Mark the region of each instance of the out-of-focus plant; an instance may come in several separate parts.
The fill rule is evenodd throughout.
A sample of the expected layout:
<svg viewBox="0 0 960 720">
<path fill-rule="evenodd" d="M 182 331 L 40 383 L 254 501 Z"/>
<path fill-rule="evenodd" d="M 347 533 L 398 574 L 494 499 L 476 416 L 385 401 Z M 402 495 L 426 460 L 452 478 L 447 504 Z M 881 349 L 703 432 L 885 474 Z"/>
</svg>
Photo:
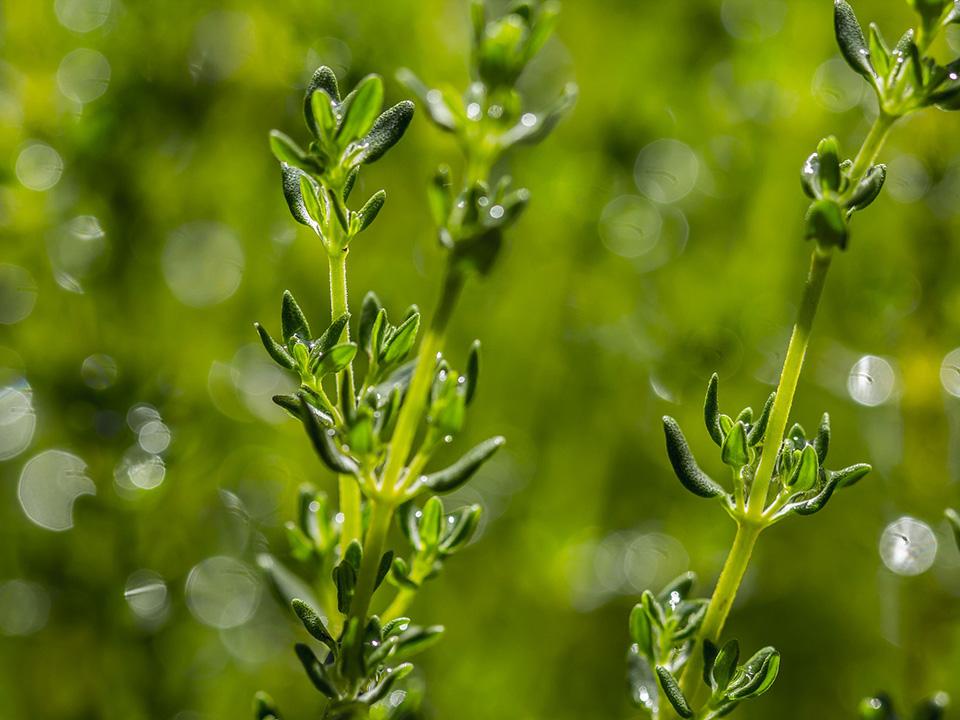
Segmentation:
<svg viewBox="0 0 960 720">
<path fill-rule="evenodd" d="M 327 698 L 324 719 L 364 718 L 413 667 L 405 660 L 438 639 L 443 628 L 414 626 L 404 614 L 421 585 L 440 571 L 445 561 L 468 544 L 477 529 L 481 508 L 475 505 L 448 511 L 438 496 L 463 486 L 505 442 L 500 436 L 482 442 L 446 468 L 430 469 L 434 454 L 461 431 L 479 379 L 479 342 L 471 345 L 462 374 L 442 356 L 445 335 L 463 286 L 471 276 L 488 274 L 500 250 L 503 232 L 515 222 L 529 199 L 526 189 L 513 188 L 509 176 L 494 177 L 494 163 L 514 144 L 542 140 L 569 106 L 573 90 L 547 115 L 525 114 L 515 82 L 554 28 L 558 5 L 518 2 L 502 18 L 487 19 L 483 2 L 473 2 L 473 82 L 461 98 L 448 91 L 437 101 L 432 90 L 421 93 L 434 123 L 457 136 L 465 157 L 465 171 L 457 189 L 448 168 L 441 168 L 428 190 L 441 244 L 448 254 L 435 315 L 420 339 L 421 313 L 411 305 L 395 324 L 375 294 L 367 293 L 352 331 L 345 262 L 353 239 L 374 222 L 387 197 L 381 189 L 354 211 L 349 202 L 361 167 L 379 159 L 402 137 L 414 114 L 414 105 L 406 100 L 382 112 L 383 82 L 370 74 L 343 98 L 333 71 L 321 66 L 307 88 L 303 110 L 311 138 L 305 148 L 278 130 L 270 133 L 271 148 L 281 164 L 283 192 L 294 219 L 315 231 L 329 261 L 331 322 L 316 332 L 289 291 L 283 295 L 279 336 L 255 326 L 273 361 L 299 378 L 299 392 L 273 399 L 301 422 L 322 462 L 338 476 L 339 508 L 313 486 L 301 489 L 298 521 L 286 524 L 293 557 L 311 570 L 307 579 L 296 576 L 273 556 L 261 556 L 261 564 L 317 645 L 298 644 L 295 651 L 313 685 Z M 389 547 L 388 535 L 395 518 L 410 545 L 409 555 Z M 261 693 L 254 704 L 258 720 L 281 717 L 272 700 Z M 391 603 L 374 613 L 375 593 L 386 585 L 396 588 Z M 377 709 L 377 717 L 408 717 L 408 705 Z M 419 89 L 419 84 L 406 72 L 403 79 Z"/>
<path fill-rule="evenodd" d="M 630 684 L 633 701 L 656 718 L 664 716 L 666 700 L 677 715 L 686 718 L 714 718 L 730 713 L 740 700 L 760 695 L 775 681 L 780 657 L 771 647 L 760 651 L 743 666 L 737 666 L 738 648 L 734 640 L 720 646 L 720 637 L 759 536 L 766 529 L 792 515 L 809 516 L 822 510 L 837 490 L 853 485 L 871 470 L 861 462 L 836 471 L 825 467 L 832 432 L 826 412 L 812 436 L 797 423 L 788 428 L 790 412 L 827 273 L 836 252 L 848 249 L 850 218 L 878 198 L 887 170 L 876 160 L 892 127 L 902 117 L 933 105 L 949 110 L 960 108 L 960 59 L 943 67 L 929 53 L 932 42 L 948 24 L 960 22 L 960 5 L 951 0 L 909 0 L 920 21 L 890 49 L 876 26 L 871 24 L 868 39 L 848 2 L 836 0 L 834 11 L 835 33 L 842 55 L 851 68 L 864 77 L 876 93 L 878 109 L 871 128 L 858 152 L 845 160 L 835 137 L 823 138 L 800 170 L 803 190 L 812 200 L 805 221 L 805 237 L 814 242 L 811 263 L 778 385 L 757 415 L 749 407 L 730 415 L 720 412 L 717 375 L 709 381 L 704 408 L 705 425 L 731 475 L 729 486 L 716 481 L 699 467 L 677 422 L 668 416 L 663 419 L 667 451 L 672 467 L 685 488 L 697 496 L 716 500 L 737 525 L 736 535 L 710 600 L 688 600 L 689 578 L 655 596 L 647 592 L 631 614 Z"/>
<path fill-rule="evenodd" d="M 859 716 L 864 720 L 900 720 L 902 716 L 897 713 L 890 697 L 883 692 L 876 695 L 863 699 L 858 707 Z M 918 703 L 910 717 L 914 720 L 941 720 L 945 715 L 949 702 L 948 696 L 944 693 L 938 693 Z"/>
</svg>

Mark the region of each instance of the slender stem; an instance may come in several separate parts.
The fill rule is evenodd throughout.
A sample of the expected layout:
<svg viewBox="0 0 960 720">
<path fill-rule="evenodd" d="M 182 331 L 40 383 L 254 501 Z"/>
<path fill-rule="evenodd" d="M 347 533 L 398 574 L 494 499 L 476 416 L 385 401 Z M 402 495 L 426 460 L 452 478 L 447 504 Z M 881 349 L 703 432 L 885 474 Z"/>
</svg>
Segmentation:
<svg viewBox="0 0 960 720">
<path fill-rule="evenodd" d="M 368 614 L 371 600 L 374 593 L 377 573 L 384 550 L 393 514 L 394 505 L 374 499 L 371 503 L 371 515 L 363 546 L 361 565 L 349 614 L 350 619 L 357 618 L 364 622 Z"/>
<path fill-rule="evenodd" d="M 371 515 L 363 547 L 362 561 L 349 616 L 366 619 L 374 590 L 377 572 L 395 507 L 402 492 L 399 482 L 426 406 L 430 385 L 433 380 L 436 357 L 441 347 L 449 321 L 463 285 L 463 276 L 452 267 L 448 267 L 439 304 L 431 324 L 420 345 L 414 374 L 406 394 L 390 444 L 379 497 L 371 500 Z"/>
<path fill-rule="evenodd" d="M 766 432 L 760 459 L 747 502 L 747 517 L 756 521 L 762 518 L 782 438 L 785 432 L 811 332 L 832 255 L 815 248 L 812 257 L 810 270 L 805 285 L 796 323 L 791 336 Z"/>
<path fill-rule="evenodd" d="M 338 475 L 338 487 L 340 499 L 340 510 L 343 515 L 339 545 L 342 557 L 348 545 L 355 539 L 360 539 L 362 532 L 361 509 L 361 492 L 356 479 L 348 475 Z M 347 248 L 339 249 L 332 248 L 328 254 L 330 282 L 331 321 L 336 319 L 349 311 L 346 264 Z M 348 382 L 348 397 L 341 397 L 341 375 L 337 376 L 338 407 L 341 413 L 345 413 L 348 407 L 352 409 L 354 402 L 354 384 L 352 363 L 343 372 L 347 372 Z M 345 339 L 349 341 L 349 324 L 344 328 Z"/>
<path fill-rule="evenodd" d="M 431 571 L 435 558 L 430 558 L 429 561 L 419 562 L 419 558 L 414 561 L 410 574 L 410 579 L 417 584 L 417 588 L 406 586 L 400 588 L 388 607 L 381 615 L 381 621 L 385 623 L 405 615 L 410 605 L 415 598 L 420 585 Z"/>
<path fill-rule="evenodd" d="M 754 548 L 758 538 L 763 529 L 763 525 L 746 521 L 739 523 L 732 547 L 721 572 L 697 639 L 681 678 L 681 687 L 688 698 L 694 699 L 700 690 L 706 688 L 700 680 L 703 663 L 703 657 L 700 647 L 703 640 L 707 639 L 714 643 L 718 641 L 748 566 Z"/>
<path fill-rule="evenodd" d="M 882 108 L 871 127 L 861 147 L 854 160 L 850 171 L 851 187 L 855 187 L 875 162 L 890 130 L 898 118 L 887 113 Z"/>
<path fill-rule="evenodd" d="M 419 346 L 414 373 L 405 397 L 390 444 L 384 469 L 381 491 L 389 497 L 396 497 L 400 490 L 399 482 L 427 404 L 430 386 L 433 381 L 437 355 L 441 349 L 449 321 L 458 299 L 463 285 L 462 273 L 448 266 L 439 303 L 432 322 Z"/>
</svg>

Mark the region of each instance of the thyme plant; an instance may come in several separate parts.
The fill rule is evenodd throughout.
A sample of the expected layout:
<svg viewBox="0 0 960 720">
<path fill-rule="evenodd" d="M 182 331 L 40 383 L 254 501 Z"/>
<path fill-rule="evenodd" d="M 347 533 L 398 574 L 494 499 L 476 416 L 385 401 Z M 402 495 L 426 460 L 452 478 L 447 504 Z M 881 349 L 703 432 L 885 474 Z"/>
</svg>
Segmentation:
<svg viewBox="0 0 960 720">
<path fill-rule="evenodd" d="M 286 526 L 292 554 L 305 572 L 299 578 L 272 555 L 259 560 L 312 639 L 294 648 L 311 682 L 326 699 L 323 719 L 364 718 L 413 667 L 405 660 L 437 640 L 443 628 L 412 625 L 406 612 L 423 583 L 437 575 L 447 559 L 467 545 L 476 532 L 482 508 L 476 505 L 449 510 L 439 497 L 464 485 L 504 443 L 503 437 L 488 438 L 447 467 L 433 468 L 434 454 L 460 434 L 478 385 L 479 343 L 471 345 L 461 373 L 444 358 L 444 340 L 464 284 L 472 277 L 489 274 L 501 248 L 504 231 L 516 222 L 530 195 L 494 167 L 511 147 L 544 139 L 571 104 L 576 90 L 569 88 L 554 107 L 541 114 L 527 110 L 515 86 L 522 72 L 553 31 L 559 8 L 556 2 L 516 2 L 503 17 L 489 18 L 482 1 L 470 4 L 473 28 L 472 81 L 464 94 L 426 89 L 408 70 L 400 76 L 421 98 L 434 124 L 456 136 L 464 157 L 458 180 L 447 166 L 438 171 L 429 188 L 429 200 L 446 260 L 436 312 L 422 333 L 420 311 L 413 305 L 393 320 L 374 293 L 367 293 L 355 317 L 348 296 L 347 259 L 353 239 L 372 225 L 386 200 L 380 189 L 356 209 L 351 196 L 362 167 L 381 158 L 402 137 L 414 114 L 414 104 L 405 100 L 382 112 L 383 82 L 376 74 L 365 77 L 343 97 L 336 76 L 327 66 L 317 69 L 305 93 L 304 116 L 310 136 L 305 148 L 277 129 L 270 133 L 270 147 L 280 163 L 284 197 L 295 220 L 315 231 L 328 263 L 331 316 L 320 331 L 312 327 L 291 292 L 282 297 L 279 335 L 255 325 L 269 357 L 300 380 L 297 393 L 273 398 L 302 424 L 321 462 L 338 477 L 338 506 L 312 485 L 301 489 L 298 518 Z M 257 720 L 281 718 L 271 698 L 259 693 L 254 704 Z M 390 543 L 389 533 L 395 520 L 407 541 L 405 550 Z M 381 711 L 399 718 L 407 711 L 403 706 Z M 379 598 L 389 586 L 394 595 L 388 604 Z"/>
<path fill-rule="evenodd" d="M 708 383 L 703 413 L 707 432 L 719 448 L 721 463 L 728 468 L 730 483 L 717 482 L 701 469 L 675 419 L 663 418 L 668 458 L 680 482 L 691 493 L 717 502 L 736 524 L 736 535 L 710 600 L 689 598 L 694 578 L 685 575 L 658 595 L 647 591 L 630 616 L 629 684 L 633 701 L 655 718 L 671 715 L 706 720 L 727 715 L 742 701 L 763 694 L 774 683 L 780 664 L 779 652 L 768 646 L 739 665 L 739 647 L 734 639 L 721 645 L 722 631 L 758 539 L 765 530 L 791 516 L 811 516 L 824 508 L 836 491 L 853 485 L 871 471 L 863 462 L 835 470 L 825 467 L 831 438 L 830 417 L 825 412 L 815 433 L 809 434 L 796 422 L 788 428 L 793 402 L 827 274 L 834 257 L 848 248 L 851 217 L 878 198 L 887 169 L 877 161 L 887 136 L 898 120 L 924 108 L 960 109 L 960 59 L 943 66 L 930 55 L 932 43 L 947 25 L 960 22 L 960 3 L 950 0 L 907 0 L 917 15 L 917 26 L 906 31 L 891 49 L 874 23 L 866 35 L 847 0 L 836 0 L 834 11 L 835 34 L 841 53 L 849 66 L 869 83 L 877 97 L 877 110 L 869 131 L 859 150 L 846 160 L 835 137 L 823 138 L 801 168 L 801 186 L 812 201 L 806 214 L 804 236 L 813 242 L 810 265 L 777 388 L 756 415 L 750 407 L 732 415 L 720 411 L 717 374 Z"/>
</svg>

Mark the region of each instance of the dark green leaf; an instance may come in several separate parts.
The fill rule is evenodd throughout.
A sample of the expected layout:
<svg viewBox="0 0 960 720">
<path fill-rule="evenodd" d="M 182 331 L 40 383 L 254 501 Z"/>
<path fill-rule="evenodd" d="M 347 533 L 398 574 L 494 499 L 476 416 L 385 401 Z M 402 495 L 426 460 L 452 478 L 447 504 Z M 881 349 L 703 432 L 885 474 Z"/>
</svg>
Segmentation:
<svg viewBox="0 0 960 720">
<path fill-rule="evenodd" d="M 283 295 L 281 314 L 281 319 L 282 335 L 285 342 L 289 344 L 292 338 L 296 338 L 305 341 L 310 339 L 310 332 L 308 323 L 302 311 L 293 296 L 289 291 L 285 291 Z"/>
<path fill-rule="evenodd" d="M 371 163 L 376 161 L 392 147 L 403 136 L 413 117 L 414 111 L 413 102 L 403 101 L 382 113 L 374 123 L 370 131 L 361 141 L 362 149 L 358 157 L 359 161 L 365 163 Z"/>
<path fill-rule="evenodd" d="M 356 87 L 344 100 L 342 106 L 342 118 L 336 136 L 342 148 L 364 135 L 370 130 L 382 106 L 383 100 L 383 82 L 379 76 L 372 74 L 363 78 Z"/>
<path fill-rule="evenodd" d="M 284 347 L 275 341 L 263 327 L 258 323 L 254 323 L 255 327 L 264 346 L 271 358 L 281 366 L 287 369 L 294 369 L 295 365 L 293 357 L 287 351 Z"/>
<path fill-rule="evenodd" d="M 637 603 L 634 607 L 629 618 L 629 625 L 630 637 L 637 645 L 640 652 L 651 661 L 653 660 L 653 635 L 650 621 L 642 604 Z"/>
<path fill-rule="evenodd" d="M 668 416 L 664 416 L 663 421 L 668 457 L 676 475 L 686 489 L 698 496 L 709 498 L 725 494 L 723 488 L 700 469 L 679 426 L 674 419 Z"/>
<path fill-rule="evenodd" d="M 382 349 L 380 360 L 386 367 L 405 360 L 415 343 L 420 324 L 420 315 L 416 313 L 403 322 Z"/>
<path fill-rule="evenodd" d="M 813 202 L 809 207 L 805 221 L 805 238 L 816 240 L 820 245 L 827 248 L 834 247 L 845 249 L 847 244 L 848 232 L 845 219 L 840 207 L 833 200 L 821 199 Z"/>
<path fill-rule="evenodd" d="M 465 401 L 468 405 L 471 403 L 476 391 L 480 368 L 480 341 L 475 339 L 471 345 L 468 357 L 465 374 L 466 385 L 465 394 Z"/>
<path fill-rule="evenodd" d="M 276 158 L 282 163 L 298 167 L 303 167 L 311 165 L 310 160 L 307 155 L 289 136 L 278 130 L 271 130 L 269 134 L 269 141 L 271 150 Z"/>
<path fill-rule="evenodd" d="M 296 654 L 313 685 L 322 693 L 330 698 L 336 698 L 338 694 L 333 684 L 327 676 L 323 666 L 317 658 L 312 649 L 308 646 L 298 642 L 295 646 Z"/>
<path fill-rule="evenodd" d="M 505 442 L 504 437 L 496 436 L 477 445 L 451 465 L 439 471 L 426 475 L 423 479 L 423 484 L 435 492 L 441 493 L 450 492 L 460 487 L 468 481 L 478 470 Z"/>
<path fill-rule="evenodd" d="M 358 212 L 359 223 L 358 232 L 365 230 L 374 220 L 379 213 L 385 202 L 386 194 L 384 190 L 379 190 L 370 198 Z"/>
<path fill-rule="evenodd" d="M 324 426 L 316 412 L 301 391 L 301 419 L 317 453 L 326 465 L 335 472 L 343 474 L 355 474 L 359 471 L 359 467 L 354 459 L 341 450 L 334 439 L 335 431 L 331 428 Z"/>
<path fill-rule="evenodd" d="M 337 644 L 317 612 L 307 603 L 299 599 L 294 599 L 291 604 L 294 611 L 303 624 L 305 628 L 312 637 L 325 645 L 331 650 L 336 650 Z"/>
<path fill-rule="evenodd" d="M 719 419 L 718 374 L 714 373 L 709 380 L 704 403 L 704 418 L 707 429 L 710 436 L 717 445 L 721 446 L 723 442 L 723 434 L 720 426 Z"/>
<path fill-rule="evenodd" d="M 728 640 L 719 651 L 715 660 L 711 674 L 712 686 L 720 690 L 725 690 L 730 683 L 736 670 L 740 655 L 739 643 L 735 640 Z"/>
<path fill-rule="evenodd" d="M 780 653 L 771 647 L 766 647 L 757 652 L 743 667 L 738 670 L 727 691 L 727 697 L 734 700 L 740 700 L 759 696 L 766 692 L 773 684 L 778 674 L 780 663 Z"/>
<path fill-rule="evenodd" d="M 739 468 L 749 464 L 750 460 L 747 439 L 746 428 L 742 420 L 737 420 L 725 437 L 721 450 L 721 458 L 723 463 L 735 468 Z"/>
<path fill-rule="evenodd" d="M 658 665 L 656 668 L 656 672 L 659 682 L 664 694 L 676 712 L 683 718 L 692 718 L 694 714 L 676 679 L 669 670 L 665 667 Z"/>
<path fill-rule="evenodd" d="M 847 63 L 858 73 L 869 79 L 873 79 L 876 74 L 871 62 L 869 50 L 861 27 L 851 6 L 844 0 L 836 0 L 834 17 L 836 38 L 842 54 Z"/>
<path fill-rule="evenodd" d="M 256 693 L 254 701 L 254 714 L 255 720 L 281 720 L 281 717 L 272 698 L 267 694 L 261 691 Z"/>
<path fill-rule="evenodd" d="M 829 473 L 836 481 L 839 487 L 849 487 L 860 481 L 864 477 L 871 472 L 872 468 L 869 464 L 859 463 L 834 472 Z"/>
<path fill-rule="evenodd" d="M 378 315 L 382 307 L 382 303 L 373 291 L 369 291 L 364 298 L 361 309 L 358 327 L 358 340 L 360 347 L 369 352 L 371 332 Z"/>
<path fill-rule="evenodd" d="M 772 392 L 768 397 L 758 417 L 751 427 L 747 437 L 748 444 L 752 447 L 758 445 L 764 441 L 766 431 L 773 405 L 775 401 L 776 393 Z"/>
<path fill-rule="evenodd" d="M 314 188 L 314 181 L 302 171 L 296 167 L 283 163 L 281 167 L 282 190 L 289 209 L 294 219 L 299 223 L 307 226 L 319 232 L 317 218 L 322 216 L 310 212 L 302 192 L 302 184 Z"/>
<path fill-rule="evenodd" d="M 475 504 L 458 509 L 448 516 L 448 522 L 444 529 L 443 536 L 439 548 L 443 555 L 450 555 L 459 551 L 470 541 L 477 530 L 482 513 L 481 506 Z"/>
<path fill-rule="evenodd" d="M 957 546 L 960 548 L 960 515 L 954 509 L 946 509 L 945 515 L 953 531 Z"/>
</svg>

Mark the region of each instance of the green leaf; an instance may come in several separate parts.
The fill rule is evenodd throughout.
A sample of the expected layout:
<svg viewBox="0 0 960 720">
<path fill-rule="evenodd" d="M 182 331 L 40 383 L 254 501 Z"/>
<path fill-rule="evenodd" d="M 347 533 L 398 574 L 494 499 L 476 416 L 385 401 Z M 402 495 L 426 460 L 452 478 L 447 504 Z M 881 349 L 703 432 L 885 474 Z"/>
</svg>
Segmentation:
<svg viewBox="0 0 960 720">
<path fill-rule="evenodd" d="M 399 636 L 399 642 L 395 658 L 408 658 L 426 649 L 439 641 L 444 631 L 443 626 L 436 625 L 427 627 L 411 626 Z"/>
<path fill-rule="evenodd" d="M 269 142 L 271 150 L 275 157 L 282 163 L 298 167 L 309 167 L 311 162 L 307 154 L 289 136 L 278 130 L 271 130 L 269 134 Z"/>
<path fill-rule="evenodd" d="M 764 441 L 765 435 L 769 420 L 775 400 L 776 392 L 774 391 L 768 397 L 758 417 L 751 427 L 747 437 L 748 444 L 752 447 L 758 445 Z"/>
<path fill-rule="evenodd" d="M 862 210 L 871 204 L 879 196 L 885 181 L 887 172 L 885 165 L 879 164 L 871 167 L 857 186 L 847 203 L 847 207 L 850 212 Z"/>
<path fill-rule="evenodd" d="M 314 73 L 306 89 L 304 100 L 304 114 L 308 126 L 315 136 L 319 136 L 317 130 L 318 120 L 316 112 L 312 106 L 315 93 L 319 90 L 326 94 L 328 101 L 332 103 L 340 103 L 340 97 L 338 84 L 335 73 L 328 66 L 320 66 Z"/>
<path fill-rule="evenodd" d="M 357 580 L 357 570 L 352 563 L 345 560 L 335 566 L 332 573 L 337 595 L 337 605 L 340 613 L 345 614 L 349 612 L 355 589 Z"/>
<path fill-rule="evenodd" d="M 663 424 L 666 441 L 667 454 L 676 475 L 686 489 L 698 496 L 708 498 L 719 496 L 725 494 L 723 488 L 700 469 L 679 426 L 674 419 L 668 416 L 663 416 Z"/>
<path fill-rule="evenodd" d="M 447 517 L 448 522 L 445 526 L 439 549 L 444 556 L 451 555 L 462 549 L 472 538 L 477 530 L 482 513 L 481 505 L 474 504 L 456 510 Z"/>
<path fill-rule="evenodd" d="M 338 195 L 332 188 L 327 188 L 327 194 L 330 206 L 334 210 L 334 215 L 343 230 L 349 233 L 350 229 L 349 212 Z"/>
<path fill-rule="evenodd" d="M 395 683 L 408 675 L 413 669 L 413 665 L 409 663 L 404 663 L 391 668 L 387 668 L 381 673 L 379 681 L 368 691 L 359 696 L 359 700 L 366 705 L 371 705 L 385 698 Z"/>
<path fill-rule="evenodd" d="M 945 717 L 946 711 L 949 706 L 949 696 L 944 692 L 939 692 L 931 697 L 921 702 L 915 709 L 913 716 L 914 720 L 941 720 Z"/>
<path fill-rule="evenodd" d="M 859 463 L 834 472 L 829 473 L 836 481 L 839 487 L 849 487 L 860 481 L 864 477 L 872 471 L 872 467 L 868 464 L 864 463 Z"/>
<path fill-rule="evenodd" d="M 290 607 L 294 599 L 302 598 L 314 606 L 318 605 L 312 591 L 301 578 L 284 566 L 279 560 L 267 553 L 260 553 L 256 559 L 257 564 L 264 573 L 269 581 L 269 586 L 273 593 L 285 607 Z"/>
<path fill-rule="evenodd" d="M 369 291 L 364 298 L 362 304 L 358 327 L 358 342 L 361 348 L 368 352 L 371 352 L 370 338 L 373 327 L 382 308 L 382 304 L 377 296 L 373 291 Z"/>
<path fill-rule="evenodd" d="M 254 700 L 254 714 L 255 720 L 281 720 L 281 717 L 272 698 L 264 692 L 261 691 L 256 693 Z"/>
<path fill-rule="evenodd" d="M 861 27 L 851 6 L 844 0 L 836 0 L 835 5 L 834 21 L 836 38 L 842 55 L 850 67 L 866 78 L 873 79 L 876 75 L 870 57 L 869 49 Z"/>
<path fill-rule="evenodd" d="M 308 341 L 311 337 L 308 323 L 302 311 L 290 291 L 284 291 L 281 312 L 281 321 L 282 335 L 285 342 L 289 344 L 292 339 L 298 339 L 302 341 Z"/>
<path fill-rule="evenodd" d="M 358 156 L 358 161 L 367 164 L 375 162 L 400 140 L 412 120 L 414 112 L 413 102 L 403 101 L 383 112 L 377 119 L 369 132 L 361 141 L 362 149 Z"/>
<path fill-rule="evenodd" d="M 640 652 L 651 661 L 654 661 L 653 652 L 653 632 L 650 621 L 642 604 L 638 603 L 634 607 L 630 614 L 629 621 L 629 625 L 630 637 L 637 645 Z"/>
<path fill-rule="evenodd" d="M 334 320 L 314 343 L 310 354 L 329 352 L 331 348 L 338 344 L 343 334 L 343 330 L 347 326 L 350 316 L 348 313 L 344 313 Z"/>
<path fill-rule="evenodd" d="M 772 647 L 766 647 L 757 652 L 745 665 L 738 670 L 727 691 L 727 698 L 734 700 L 739 700 L 756 697 L 765 693 L 773 684 L 778 674 L 780 663 L 780 653 Z"/>
<path fill-rule="evenodd" d="M 704 403 L 704 419 L 709 435 L 718 446 L 723 445 L 723 433 L 720 426 L 719 417 L 718 374 L 714 373 L 709 380 Z"/>
<path fill-rule="evenodd" d="M 299 395 L 301 402 L 301 419 L 317 453 L 325 464 L 336 473 L 355 475 L 360 470 L 357 462 L 339 448 L 334 438 L 336 430 L 324 426 L 312 406 L 308 403 L 305 395 L 301 391 Z"/>
<path fill-rule="evenodd" d="M 291 604 L 294 611 L 308 632 L 313 638 L 327 646 L 331 651 L 336 651 L 337 645 L 335 640 L 327 629 L 323 621 L 317 612 L 305 602 L 299 599 L 294 599 Z"/>
<path fill-rule="evenodd" d="M 295 652 L 309 678 L 317 690 L 329 698 L 336 698 L 338 694 L 332 682 L 327 676 L 325 669 L 309 646 L 298 642 L 295 646 Z"/>
<path fill-rule="evenodd" d="M 393 564 L 394 553 L 392 550 L 388 550 L 381 556 L 376 577 L 374 588 L 379 588 L 389 572 Z"/>
<path fill-rule="evenodd" d="M 414 313 L 401 324 L 393 335 L 381 350 L 380 360 L 386 367 L 403 361 L 412 349 L 415 343 L 420 324 L 420 313 Z"/>
<path fill-rule="evenodd" d="M 687 599 L 697 579 L 696 573 L 689 571 L 677 577 L 665 586 L 660 592 L 658 598 L 662 603 L 667 604 L 671 603 L 676 604 L 676 599 L 685 600 Z M 677 598 L 672 597 L 675 593 Z"/>
<path fill-rule="evenodd" d="M 292 370 L 295 368 L 295 363 L 293 358 L 284 347 L 275 341 L 269 334 L 263 326 L 258 323 L 253 323 L 264 347 L 272 359 L 280 366 Z"/>
<path fill-rule="evenodd" d="M 335 113 L 335 102 L 329 93 L 320 87 L 305 97 L 305 113 L 307 124 L 314 136 L 323 140 L 328 140 L 333 137 L 337 126 L 337 121 Z"/>
<path fill-rule="evenodd" d="M 305 173 L 298 168 L 282 162 L 281 169 L 282 191 L 292 216 L 297 222 L 312 228 L 319 234 L 319 226 L 316 219 L 323 215 L 311 212 L 303 193 L 304 185 L 311 188 L 315 187 L 314 181 Z"/>
<path fill-rule="evenodd" d="M 479 340 L 475 339 L 471 345 L 468 357 L 465 374 L 466 385 L 465 394 L 465 401 L 468 406 L 472 401 L 476 391 L 480 369 L 480 349 L 481 345 Z"/>
<path fill-rule="evenodd" d="M 311 371 L 316 375 L 320 377 L 335 373 L 338 373 L 345 369 L 352 361 L 358 349 L 356 343 L 348 342 L 335 345 L 325 352 L 317 355 L 315 360 L 311 365 Z"/>
<path fill-rule="evenodd" d="M 719 651 L 713 665 L 711 673 L 712 686 L 719 690 L 726 690 L 732 679 L 736 670 L 740 655 L 739 643 L 733 639 L 726 642 Z"/>
<path fill-rule="evenodd" d="M 383 81 L 378 75 L 372 74 L 363 78 L 356 87 L 344 100 L 342 106 L 342 118 L 336 136 L 342 148 L 359 138 L 370 130 L 382 106 L 383 100 Z"/>
<path fill-rule="evenodd" d="M 828 413 L 824 412 L 819 425 L 817 434 L 813 441 L 813 446 L 816 451 L 818 461 L 822 465 L 825 461 L 829 451 L 831 435 L 830 418 Z"/>
<path fill-rule="evenodd" d="M 842 210 L 836 202 L 828 199 L 821 199 L 813 202 L 808 209 L 805 221 L 805 238 L 815 240 L 825 248 L 835 247 L 846 249 L 848 238 L 848 231 Z"/>
<path fill-rule="evenodd" d="M 418 528 L 420 538 L 427 549 L 432 550 L 438 546 L 440 539 L 444 515 L 442 502 L 439 497 L 433 496 L 428 499 L 420 513 Z"/>
<path fill-rule="evenodd" d="M 649 619 L 658 628 L 662 629 L 667 622 L 665 613 L 661 604 L 654 594 L 650 590 L 645 590 L 641 595 L 641 603 L 646 611 Z"/>
<path fill-rule="evenodd" d="M 819 477 L 819 464 L 817 452 L 813 445 L 808 444 L 803 448 L 800 460 L 794 468 L 792 473 L 786 480 L 785 484 L 801 492 L 811 489 L 816 484 Z"/>
<path fill-rule="evenodd" d="M 496 436 L 477 445 L 451 465 L 441 470 L 424 476 L 422 480 L 423 485 L 438 493 L 444 493 L 451 492 L 465 484 L 479 469 L 505 442 L 504 437 Z"/>
<path fill-rule="evenodd" d="M 957 546 L 960 548 L 960 515 L 954 509 L 947 509 L 945 512 L 945 516 L 949 523 L 953 531 Z"/>
<path fill-rule="evenodd" d="M 357 232 L 365 230 L 376 218 L 385 203 L 386 195 L 385 190 L 379 190 L 371 197 L 357 213 L 359 220 L 359 226 Z"/>
<path fill-rule="evenodd" d="M 721 448 L 721 459 L 723 463 L 735 468 L 739 468 L 749 464 L 750 460 L 749 451 L 747 440 L 746 427 L 743 421 L 737 420 L 726 437 Z"/>
<path fill-rule="evenodd" d="M 877 25 L 871 22 L 869 26 L 869 52 L 871 61 L 877 73 L 882 77 L 886 77 L 889 73 L 891 66 L 891 52 L 886 43 Z"/>
<path fill-rule="evenodd" d="M 833 135 L 821 140 L 818 146 L 817 151 L 819 162 L 819 168 L 818 177 L 823 191 L 839 191 L 841 183 L 841 173 L 838 141 Z"/>
<path fill-rule="evenodd" d="M 676 679 L 666 667 L 658 665 L 655 670 L 661 687 L 666 697 L 678 715 L 684 718 L 692 718 L 694 714 Z"/>
</svg>

